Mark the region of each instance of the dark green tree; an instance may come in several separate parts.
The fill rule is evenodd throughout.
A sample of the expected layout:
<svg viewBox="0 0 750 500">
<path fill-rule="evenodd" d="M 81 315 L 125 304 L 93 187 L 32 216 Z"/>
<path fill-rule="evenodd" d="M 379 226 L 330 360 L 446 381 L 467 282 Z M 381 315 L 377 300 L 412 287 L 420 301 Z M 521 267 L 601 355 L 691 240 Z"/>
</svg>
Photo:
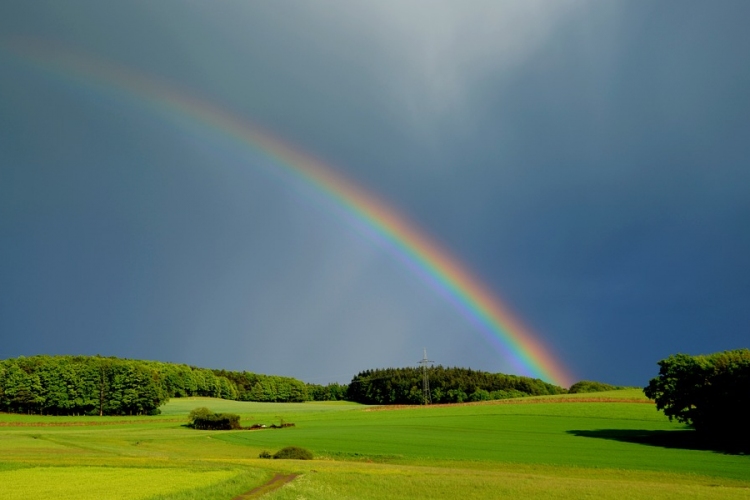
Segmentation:
<svg viewBox="0 0 750 500">
<path fill-rule="evenodd" d="M 492 373 L 463 368 L 448 368 L 437 366 L 429 370 L 429 380 L 433 403 L 458 403 L 471 400 L 476 401 L 533 395 L 561 394 L 567 391 L 562 388 L 545 382 L 539 379 L 498 373 Z M 346 399 L 366 404 L 418 404 L 423 400 L 422 385 L 423 372 L 419 367 L 366 370 L 361 372 L 353 378 L 347 389 Z"/>
<path fill-rule="evenodd" d="M 750 443 L 750 428 L 747 424 L 747 410 L 750 406 L 750 349 L 739 349 L 706 355 L 696 356 L 677 354 L 658 362 L 660 368 L 659 375 L 650 381 L 644 392 L 646 396 L 656 401 L 657 409 L 662 411 L 670 418 L 689 425 L 705 436 L 724 441 L 731 440 L 746 444 Z"/>
</svg>

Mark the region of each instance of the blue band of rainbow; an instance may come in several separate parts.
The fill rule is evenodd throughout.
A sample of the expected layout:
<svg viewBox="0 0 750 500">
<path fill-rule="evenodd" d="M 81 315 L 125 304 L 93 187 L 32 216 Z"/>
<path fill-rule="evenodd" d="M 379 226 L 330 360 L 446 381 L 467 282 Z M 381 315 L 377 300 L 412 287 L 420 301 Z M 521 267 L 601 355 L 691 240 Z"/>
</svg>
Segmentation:
<svg viewBox="0 0 750 500">
<path fill-rule="evenodd" d="M 247 121 L 158 79 L 118 65 L 45 45 L 37 41 L 23 40 L 0 45 L 10 54 L 47 72 L 85 86 L 118 91 L 167 113 L 179 121 L 196 122 L 268 157 L 276 167 L 287 171 L 327 197 L 373 230 L 411 266 L 417 268 L 466 316 L 470 319 L 494 346 L 510 357 L 509 361 L 524 375 L 536 377 L 565 387 L 573 381 L 570 374 L 539 340 L 522 324 L 498 298 L 457 259 L 450 255 L 402 215 L 319 160 Z"/>
</svg>

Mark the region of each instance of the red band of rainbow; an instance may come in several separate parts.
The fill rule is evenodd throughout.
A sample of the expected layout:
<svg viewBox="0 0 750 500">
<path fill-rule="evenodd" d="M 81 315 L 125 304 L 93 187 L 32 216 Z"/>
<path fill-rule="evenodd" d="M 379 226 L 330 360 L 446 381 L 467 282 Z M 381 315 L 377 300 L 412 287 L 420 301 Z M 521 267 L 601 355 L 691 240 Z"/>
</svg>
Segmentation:
<svg viewBox="0 0 750 500">
<path fill-rule="evenodd" d="M 102 89 L 119 91 L 166 112 L 179 121 L 185 120 L 196 122 L 259 152 L 271 159 L 276 167 L 286 170 L 326 196 L 373 230 L 393 248 L 410 266 L 415 267 L 443 292 L 478 328 L 496 347 L 511 357 L 510 362 L 524 375 L 533 376 L 565 387 L 573 382 L 570 374 L 539 340 L 522 324 L 498 298 L 457 259 L 453 257 L 403 216 L 360 187 L 351 182 L 321 161 L 227 111 L 155 78 L 115 64 L 48 46 L 35 41 L 23 40 L 3 45 L 9 54 L 42 70 L 86 86 Z"/>
</svg>

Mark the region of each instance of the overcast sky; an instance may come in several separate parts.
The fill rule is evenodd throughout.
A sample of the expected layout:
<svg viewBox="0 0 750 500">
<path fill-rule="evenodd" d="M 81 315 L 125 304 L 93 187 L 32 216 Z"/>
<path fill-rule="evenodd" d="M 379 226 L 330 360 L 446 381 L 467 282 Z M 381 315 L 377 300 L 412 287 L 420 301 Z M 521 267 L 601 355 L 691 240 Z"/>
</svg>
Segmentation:
<svg viewBox="0 0 750 500">
<path fill-rule="evenodd" d="M 750 2 L 739 1 L 425 1 L 215 2 L 162 0 L 158 2 L 3 2 L 0 6 L 0 358 L 39 354 L 101 354 L 294 376 L 309 382 L 347 381 L 362 369 L 416 364 L 424 347 L 437 363 L 499 372 L 515 369 L 450 302 L 384 248 L 328 207 L 322 194 L 266 174 L 253 152 L 211 131 L 176 124 L 130 96 L 77 83 L 28 62 L 10 47 L 34 42 L 130 68 L 169 83 L 263 127 L 322 160 L 406 216 L 461 261 L 508 305 L 576 378 L 642 386 L 658 372 L 656 361 L 676 352 L 698 354 L 750 346 Z"/>
</svg>

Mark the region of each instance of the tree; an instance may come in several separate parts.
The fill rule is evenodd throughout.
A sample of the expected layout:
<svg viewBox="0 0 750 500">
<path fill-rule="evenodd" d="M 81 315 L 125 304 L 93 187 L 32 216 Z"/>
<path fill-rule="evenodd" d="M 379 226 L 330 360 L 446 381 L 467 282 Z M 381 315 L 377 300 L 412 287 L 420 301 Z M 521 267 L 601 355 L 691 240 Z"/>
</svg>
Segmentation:
<svg viewBox="0 0 750 500">
<path fill-rule="evenodd" d="M 188 417 L 188 421 L 190 426 L 194 426 L 194 424 L 196 419 L 204 419 L 213 413 L 209 408 L 205 407 L 197 407 L 190 412 Z"/>
<path fill-rule="evenodd" d="M 670 418 L 689 425 L 705 436 L 724 441 L 730 440 L 750 445 L 750 429 L 747 424 L 747 410 L 750 406 L 750 349 L 739 349 L 709 355 L 695 356 L 680 354 L 673 355 L 666 359 L 659 361 L 660 371 L 658 376 L 650 381 L 644 392 L 646 396 L 656 401 L 657 409 L 662 411 Z"/>
</svg>

